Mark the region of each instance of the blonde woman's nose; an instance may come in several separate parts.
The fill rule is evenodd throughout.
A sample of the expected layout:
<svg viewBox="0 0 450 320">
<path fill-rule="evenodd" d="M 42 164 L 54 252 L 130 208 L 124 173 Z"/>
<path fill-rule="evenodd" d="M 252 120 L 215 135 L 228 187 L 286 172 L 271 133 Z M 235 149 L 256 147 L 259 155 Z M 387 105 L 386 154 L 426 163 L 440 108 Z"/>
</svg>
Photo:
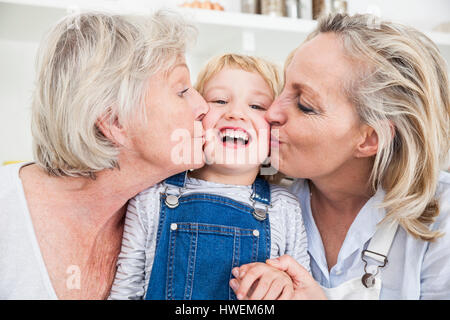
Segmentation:
<svg viewBox="0 0 450 320">
<path fill-rule="evenodd" d="M 280 103 L 280 99 L 275 99 L 272 104 L 266 112 L 265 114 L 265 118 L 267 122 L 273 126 L 280 126 L 286 123 L 287 119 L 284 108 L 283 109 Z"/>
</svg>

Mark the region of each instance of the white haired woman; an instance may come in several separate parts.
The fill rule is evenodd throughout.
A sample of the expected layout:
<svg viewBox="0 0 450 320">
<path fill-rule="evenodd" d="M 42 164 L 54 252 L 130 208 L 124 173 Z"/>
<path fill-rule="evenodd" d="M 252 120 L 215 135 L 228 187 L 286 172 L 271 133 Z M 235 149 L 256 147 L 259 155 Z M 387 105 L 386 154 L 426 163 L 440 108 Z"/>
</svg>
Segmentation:
<svg viewBox="0 0 450 320">
<path fill-rule="evenodd" d="M 390 22 L 380 21 L 369 15 L 349 15 L 336 14 L 323 18 L 316 29 L 300 47 L 296 49 L 287 61 L 285 89 L 266 113 L 266 119 L 271 122 L 273 131 L 272 156 L 279 157 L 279 171 L 296 179 L 291 188 L 300 200 L 308 238 L 312 277 L 288 255 L 264 264 L 246 265 L 233 271 L 237 278 L 232 284 L 239 296 L 253 299 L 276 298 L 280 289 L 272 285 L 276 268 L 287 272 L 294 281 L 284 286 L 283 298 L 306 299 L 450 299 L 450 174 L 439 170 L 445 167 L 450 141 L 449 131 L 450 115 L 449 86 L 446 64 L 435 45 L 423 34 L 411 28 Z"/>
<path fill-rule="evenodd" d="M 85 13 L 65 18 L 52 29 L 41 49 L 32 109 L 32 128 L 35 163 L 5 166 L 0 169 L 0 250 L 0 299 L 103 299 L 108 296 L 116 269 L 116 259 L 120 251 L 127 201 L 141 191 L 174 174 L 203 165 L 201 119 L 208 110 L 207 104 L 191 85 L 189 72 L 184 57 L 186 46 L 196 30 L 174 13 L 160 11 L 141 20 L 100 13 Z"/>
</svg>

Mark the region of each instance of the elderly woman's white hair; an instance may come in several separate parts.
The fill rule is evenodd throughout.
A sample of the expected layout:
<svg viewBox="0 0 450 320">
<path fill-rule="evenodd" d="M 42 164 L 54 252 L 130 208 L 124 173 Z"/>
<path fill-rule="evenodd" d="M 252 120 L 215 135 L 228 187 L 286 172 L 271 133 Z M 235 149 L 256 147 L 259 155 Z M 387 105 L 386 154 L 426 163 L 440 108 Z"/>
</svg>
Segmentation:
<svg viewBox="0 0 450 320">
<path fill-rule="evenodd" d="M 170 69 L 179 57 L 184 55 L 187 45 L 195 39 L 196 29 L 174 13 L 166 11 L 159 11 L 149 17 L 130 18 L 102 13 L 84 13 L 66 17 L 53 28 L 45 39 L 41 48 L 37 65 L 37 83 L 33 98 L 32 113 L 33 150 L 36 162 L 50 174 L 58 176 L 86 176 L 94 178 L 95 173 L 104 169 L 117 167 L 118 147 L 101 133 L 96 124 L 99 118 L 107 117 L 112 121 L 124 123 L 132 118 L 139 118 L 144 109 L 147 97 L 148 81 L 153 74 Z"/>
</svg>

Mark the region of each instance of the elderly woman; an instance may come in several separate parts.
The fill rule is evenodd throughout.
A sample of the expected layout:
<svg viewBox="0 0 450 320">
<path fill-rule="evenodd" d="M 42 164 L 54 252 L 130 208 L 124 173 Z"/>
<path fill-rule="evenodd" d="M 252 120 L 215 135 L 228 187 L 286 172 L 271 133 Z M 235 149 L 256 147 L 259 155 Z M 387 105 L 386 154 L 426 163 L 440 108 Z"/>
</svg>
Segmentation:
<svg viewBox="0 0 450 320">
<path fill-rule="evenodd" d="M 120 249 L 127 201 L 139 192 L 176 173 L 203 165 L 201 119 L 209 108 L 203 99 L 191 86 L 189 71 L 184 60 L 185 47 L 194 29 L 175 15 L 167 12 L 158 12 L 144 21 L 130 20 L 117 16 L 102 14 L 83 14 L 63 19 L 49 34 L 42 49 L 38 66 L 37 87 L 33 98 L 32 115 L 32 127 L 35 162 L 4 167 L 0 169 L 0 299 L 102 299 L 108 296 L 115 272 L 115 263 Z"/>
<path fill-rule="evenodd" d="M 317 28 L 290 57 L 286 65 L 284 90 L 266 113 L 266 118 L 273 126 L 272 154 L 281 172 L 296 179 L 291 188 L 300 200 L 308 238 L 312 277 L 288 255 L 264 264 L 246 265 L 232 272 L 238 277 L 230 283 L 239 297 L 255 299 L 273 298 L 316 299 L 322 298 L 339 299 L 450 299 L 450 174 L 439 171 L 444 166 L 450 143 L 449 128 L 450 106 L 447 67 L 436 46 L 423 34 L 411 28 L 388 22 L 378 21 L 367 15 L 351 16 L 338 14 L 326 17 L 320 21 Z M 272 281 L 277 273 L 275 268 L 286 271 L 292 280 L 282 277 L 284 285 Z"/>
</svg>

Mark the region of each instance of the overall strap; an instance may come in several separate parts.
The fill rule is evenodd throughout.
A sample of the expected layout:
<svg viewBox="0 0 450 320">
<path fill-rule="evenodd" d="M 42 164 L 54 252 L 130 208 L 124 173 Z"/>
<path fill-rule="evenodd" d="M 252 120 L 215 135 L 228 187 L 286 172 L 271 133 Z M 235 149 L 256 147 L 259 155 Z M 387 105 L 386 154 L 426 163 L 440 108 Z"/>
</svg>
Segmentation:
<svg viewBox="0 0 450 320">
<path fill-rule="evenodd" d="M 168 178 L 164 181 L 166 184 L 173 185 L 177 187 L 182 188 L 184 187 L 187 173 L 187 171 L 185 171 L 178 174 L 172 176 Z"/>
<path fill-rule="evenodd" d="M 270 185 L 267 181 L 259 177 L 257 177 L 254 182 L 252 186 L 253 192 L 251 197 L 253 201 L 254 200 L 266 205 L 270 205 L 271 201 Z"/>
<path fill-rule="evenodd" d="M 257 177 L 254 182 L 252 186 L 253 191 L 250 199 L 253 203 L 253 215 L 255 219 L 261 221 L 266 220 L 269 207 L 271 207 L 271 198 L 270 187 L 269 183 L 265 180 L 259 177 Z"/>
</svg>

